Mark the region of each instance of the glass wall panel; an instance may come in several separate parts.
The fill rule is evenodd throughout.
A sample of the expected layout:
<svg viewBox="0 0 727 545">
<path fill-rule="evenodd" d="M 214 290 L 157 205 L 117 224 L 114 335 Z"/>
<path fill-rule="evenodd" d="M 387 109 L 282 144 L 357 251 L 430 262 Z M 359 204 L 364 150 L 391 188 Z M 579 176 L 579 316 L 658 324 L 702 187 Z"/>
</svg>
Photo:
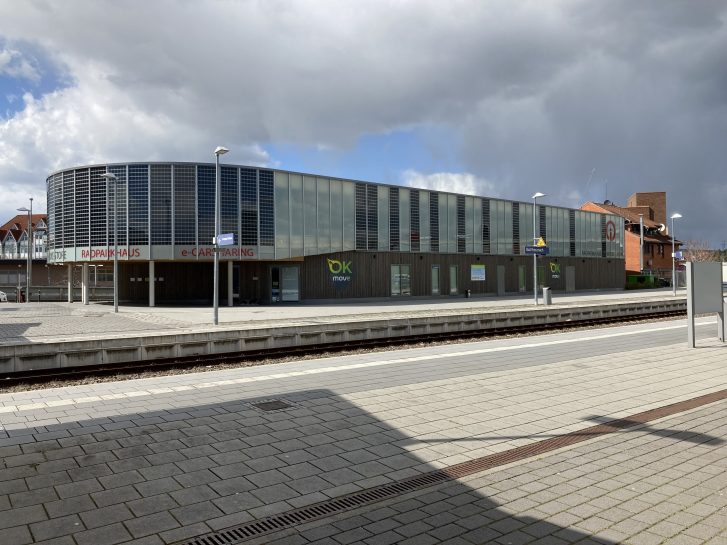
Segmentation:
<svg viewBox="0 0 727 545">
<path fill-rule="evenodd" d="M 247 246 L 258 244 L 258 207 L 257 170 L 250 168 L 240 168 L 240 220 L 241 224 L 240 235 L 240 245 Z"/>
<path fill-rule="evenodd" d="M 464 195 L 456 195 L 456 251 L 459 253 L 465 253 L 467 245 L 466 236 L 466 200 Z"/>
<path fill-rule="evenodd" d="M 129 245 L 149 245 L 149 239 L 148 227 L 149 171 L 148 165 L 130 165 L 128 174 L 129 208 L 128 216 L 129 232 Z M 212 197 L 214 198 L 214 193 L 212 191 Z M 214 169 L 212 169 L 213 173 L 214 178 Z"/>
<path fill-rule="evenodd" d="M 411 251 L 419 252 L 421 247 L 420 242 L 421 235 L 420 230 L 420 190 L 411 189 L 410 192 L 410 214 L 411 236 Z"/>
<path fill-rule="evenodd" d="M 343 238 L 344 228 L 343 217 L 342 182 L 338 180 L 330 180 L 331 224 L 330 230 L 331 232 L 331 252 L 342 251 L 344 248 Z"/>
<path fill-rule="evenodd" d="M 401 188 L 399 192 L 399 216 L 400 238 L 400 250 L 409 252 L 411 250 L 411 246 L 410 199 L 410 190 L 407 188 Z"/>
<path fill-rule="evenodd" d="M 259 202 L 259 208 L 260 218 L 259 222 L 260 238 L 260 245 L 265 246 L 274 246 L 275 240 L 275 210 L 274 187 L 274 175 L 273 171 L 259 169 L 258 174 Z"/>
<path fill-rule="evenodd" d="M 448 208 L 448 195 L 443 193 L 439 194 L 438 203 L 439 204 L 438 211 L 438 215 L 439 223 L 438 221 L 439 233 L 439 251 L 442 253 L 449 253 L 448 222 L 447 223 L 448 216 L 447 212 Z"/>
<path fill-rule="evenodd" d="M 70 248 L 75 246 L 75 172 L 72 170 L 63 172 L 63 247 Z"/>
<path fill-rule="evenodd" d="M 175 232 L 174 236 L 176 244 L 185 245 L 196 244 L 196 204 L 195 181 L 195 167 L 191 165 L 174 165 L 174 188 Z"/>
<path fill-rule="evenodd" d="M 238 173 L 238 168 L 227 166 L 220 166 L 220 172 L 221 194 L 221 221 L 220 234 L 234 233 L 235 244 L 239 244 L 239 214 Z"/>
<path fill-rule="evenodd" d="M 439 203 L 439 194 L 435 192 L 430 192 L 429 196 L 430 200 L 430 243 L 432 252 L 440 252 L 441 245 L 440 244 L 440 229 L 439 210 L 440 212 Z"/>
<path fill-rule="evenodd" d="M 395 187 L 389 187 L 389 216 L 390 226 L 389 230 L 390 236 L 389 246 L 392 251 L 400 251 L 400 216 L 399 193 L 399 188 Z"/>
<path fill-rule="evenodd" d="M 367 246 L 366 217 L 366 184 L 362 183 L 355 183 L 355 228 L 356 244 L 355 248 L 358 250 L 365 250 Z"/>
<path fill-rule="evenodd" d="M 303 234 L 304 230 L 303 219 L 303 183 L 302 176 L 297 174 L 290 174 L 290 199 L 289 203 L 290 207 L 290 247 L 291 257 L 303 256 Z"/>
<path fill-rule="evenodd" d="M 198 244 L 203 245 L 211 245 L 215 230 L 215 180 L 216 172 L 214 166 L 204 165 L 198 165 L 197 170 L 197 202 L 198 224 Z"/>
<path fill-rule="evenodd" d="M 377 186 L 371 184 L 367 184 L 366 195 L 367 232 L 367 250 L 377 250 L 378 246 L 378 202 L 377 204 L 378 196 Z"/>
<path fill-rule="evenodd" d="M 275 258 L 286 258 L 290 257 L 290 218 L 289 195 L 290 191 L 289 186 L 288 174 L 284 172 L 279 172 L 275 171 L 274 175 L 275 195 Z"/>
<path fill-rule="evenodd" d="M 504 222 L 503 229 L 503 235 L 504 233 L 501 249 L 501 253 L 507 255 L 512 254 L 513 244 L 513 217 L 512 202 L 507 201 L 503 203 L 503 218 Z"/>
<path fill-rule="evenodd" d="M 420 219 L 419 223 L 420 227 L 420 251 L 425 252 L 431 252 L 431 246 L 430 215 L 430 193 L 423 190 L 419 192 L 419 207 Z"/>
<path fill-rule="evenodd" d="M 490 199 L 490 231 L 491 253 L 495 255 L 500 253 L 499 246 L 499 242 L 502 236 L 500 232 L 502 224 L 503 223 L 501 218 L 502 212 L 501 207 L 502 201 Z"/>
<path fill-rule="evenodd" d="M 77 169 L 75 172 L 75 214 L 76 242 L 77 246 L 89 246 L 89 169 Z"/>
<path fill-rule="evenodd" d="M 350 182 L 342 182 L 343 212 L 343 230 L 344 234 L 343 245 L 344 250 L 355 250 L 355 185 Z"/>
<path fill-rule="evenodd" d="M 127 166 L 110 166 L 107 170 L 117 176 L 116 185 L 116 212 L 117 218 L 116 222 L 117 236 L 117 245 L 127 245 L 127 199 L 128 190 L 127 183 Z M 110 237 L 109 244 L 113 244 L 113 222 L 110 223 Z M 113 207 L 113 188 L 110 197 L 110 207 Z M 191 220 L 194 227 L 195 219 L 195 215 Z M 112 213 L 109 217 L 113 217 Z"/>
<path fill-rule="evenodd" d="M 101 177 L 106 171 L 106 167 L 93 167 L 89 169 L 90 171 L 90 242 L 91 246 L 103 246 L 107 245 L 107 209 L 108 197 L 106 192 L 107 188 L 107 184 L 105 179 Z"/>
<path fill-rule="evenodd" d="M 328 178 L 317 178 L 317 206 L 318 210 L 317 225 L 318 239 L 317 237 L 318 252 L 322 254 L 331 252 L 331 214 L 330 203 L 331 199 L 330 192 L 330 184 Z"/>
<path fill-rule="evenodd" d="M 151 244 L 167 245 L 171 244 L 171 228 L 172 224 L 171 209 L 171 165 L 159 165 L 151 164 L 150 169 L 151 235 Z"/>
<path fill-rule="evenodd" d="M 318 253 L 317 239 L 318 237 L 317 226 L 318 218 L 317 201 L 318 197 L 317 188 L 317 183 L 315 177 L 303 176 L 303 195 L 304 231 L 304 255 L 313 255 Z"/>
<path fill-rule="evenodd" d="M 474 197 L 467 196 L 465 199 L 465 233 L 464 233 L 466 245 L 466 253 L 474 253 L 475 249 L 474 238 Z"/>
<path fill-rule="evenodd" d="M 449 253 L 457 253 L 457 195 L 451 194 L 447 194 L 447 245 Z"/>
<path fill-rule="evenodd" d="M 382 251 L 388 251 L 389 249 L 390 236 L 389 225 L 389 188 L 386 186 L 377 186 L 378 204 L 378 249 Z"/>
<path fill-rule="evenodd" d="M 473 230 L 474 250 L 475 253 L 483 253 L 482 220 L 482 199 L 478 198 L 474 198 L 473 210 L 474 220 L 473 218 L 474 226 Z"/>
</svg>

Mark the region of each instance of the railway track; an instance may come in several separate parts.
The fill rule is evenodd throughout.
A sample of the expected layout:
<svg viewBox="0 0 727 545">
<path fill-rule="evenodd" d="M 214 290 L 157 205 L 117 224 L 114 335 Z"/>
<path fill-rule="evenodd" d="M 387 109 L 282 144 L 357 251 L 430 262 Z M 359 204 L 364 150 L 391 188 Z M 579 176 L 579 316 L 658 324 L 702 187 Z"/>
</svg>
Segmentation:
<svg viewBox="0 0 727 545">
<path fill-rule="evenodd" d="M 340 355 L 375 350 L 401 348 L 446 342 L 461 342 L 521 336 L 558 331 L 599 328 L 608 325 L 676 319 L 686 316 L 686 311 L 663 311 L 631 316 L 605 317 L 574 321 L 562 321 L 541 325 L 513 326 L 475 330 L 392 337 L 384 339 L 373 339 L 302 346 L 274 348 L 240 352 L 129 362 L 119 364 L 89 365 L 13 373 L 0 375 L 0 391 L 37 388 L 56 387 L 108 380 L 124 380 L 166 374 L 207 371 L 225 368 L 275 364 L 302 358 L 319 357 L 329 354 Z"/>
</svg>

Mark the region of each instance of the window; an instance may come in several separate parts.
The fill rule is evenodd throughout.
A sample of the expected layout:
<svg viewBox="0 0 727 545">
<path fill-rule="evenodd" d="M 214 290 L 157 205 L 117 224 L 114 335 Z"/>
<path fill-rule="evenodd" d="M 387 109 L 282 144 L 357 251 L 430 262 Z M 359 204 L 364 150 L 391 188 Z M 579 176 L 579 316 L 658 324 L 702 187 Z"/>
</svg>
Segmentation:
<svg viewBox="0 0 727 545">
<path fill-rule="evenodd" d="M 249 168 L 240 168 L 240 208 L 241 222 L 240 245 L 258 245 L 258 211 L 257 170 Z"/>
</svg>

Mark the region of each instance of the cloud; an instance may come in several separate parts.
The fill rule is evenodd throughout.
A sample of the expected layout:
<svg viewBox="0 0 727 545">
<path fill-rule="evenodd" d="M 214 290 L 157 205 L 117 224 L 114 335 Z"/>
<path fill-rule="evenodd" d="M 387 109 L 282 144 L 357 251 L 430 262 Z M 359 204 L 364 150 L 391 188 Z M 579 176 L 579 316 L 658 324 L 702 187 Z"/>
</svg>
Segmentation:
<svg viewBox="0 0 727 545">
<path fill-rule="evenodd" d="M 401 178 L 403 185 L 416 188 L 421 188 L 439 191 L 481 196 L 496 197 L 500 194 L 495 184 L 469 173 L 456 173 L 444 172 L 425 174 L 412 170 L 407 170 L 402 173 Z"/>
<path fill-rule="evenodd" d="M 63 70 L 64 88 L 30 94 L 12 88 L 4 94 L 23 96 L 23 110 L 0 122 L 0 192 L 11 182 L 41 189 L 46 175 L 53 169 L 98 161 L 155 160 L 211 160 L 211 150 L 220 143 L 231 149 L 229 162 L 277 163 L 264 150 L 271 144 L 309 146 L 322 156 L 353 148 L 363 135 L 386 135 L 427 126 L 445 126 L 456 147 L 457 164 L 431 176 L 417 173 L 440 169 L 425 163 L 399 165 L 387 172 L 411 171 L 411 179 L 466 188 L 472 176 L 473 192 L 524 200 L 535 191 L 547 193 L 552 204 L 573 206 L 607 197 L 621 205 L 633 191 L 666 190 L 670 209 L 680 208 L 690 238 L 713 238 L 725 230 L 727 154 L 722 153 L 727 129 L 727 64 L 727 6 L 720 1 L 594 2 L 583 0 L 518 1 L 368 1 L 364 3 L 271 0 L 266 2 L 109 1 L 13 2 L 0 0 L 3 57 L 0 67 L 42 79 L 44 69 L 28 51 L 34 48 Z M 15 78 L 5 69 L 0 69 L 0 77 Z M 593 167 L 598 171 L 587 185 Z"/>
<path fill-rule="evenodd" d="M 25 58 L 21 52 L 16 50 L 5 48 L 0 49 L 0 76 L 7 76 L 11 78 L 16 78 L 29 80 L 35 82 L 40 81 L 40 75 L 37 69 L 31 60 Z"/>
</svg>

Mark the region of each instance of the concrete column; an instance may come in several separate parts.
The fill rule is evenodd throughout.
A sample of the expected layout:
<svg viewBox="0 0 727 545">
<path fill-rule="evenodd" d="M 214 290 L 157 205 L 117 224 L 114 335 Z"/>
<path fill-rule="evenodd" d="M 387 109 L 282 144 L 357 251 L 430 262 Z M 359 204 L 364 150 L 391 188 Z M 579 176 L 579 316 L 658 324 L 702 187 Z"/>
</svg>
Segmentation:
<svg viewBox="0 0 727 545">
<path fill-rule="evenodd" d="M 155 304 L 155 261 L 149 261 L 149 306 L 154 308 Z"/>
<path fill-rule="evenodd" d="M 90 301 L 89 282 L 89 268 L 88 263 L 83 263 L 82 268 L 82 302 L 84 305 L 88 305 Z"/>
<path fill-rule="evenodd" d="M 68 289 L 67 300 L 68 303 L 73 303 L 73 264 L 68 264 L 67 267 L 67 285 Z"/>
<path fill-rule="evenodd" d="M 228 307 L 233 307 L 233 262 L 228 260 L 228 266 L 227 277 L 228 275 L 227 281 Z"/>
</svg>

